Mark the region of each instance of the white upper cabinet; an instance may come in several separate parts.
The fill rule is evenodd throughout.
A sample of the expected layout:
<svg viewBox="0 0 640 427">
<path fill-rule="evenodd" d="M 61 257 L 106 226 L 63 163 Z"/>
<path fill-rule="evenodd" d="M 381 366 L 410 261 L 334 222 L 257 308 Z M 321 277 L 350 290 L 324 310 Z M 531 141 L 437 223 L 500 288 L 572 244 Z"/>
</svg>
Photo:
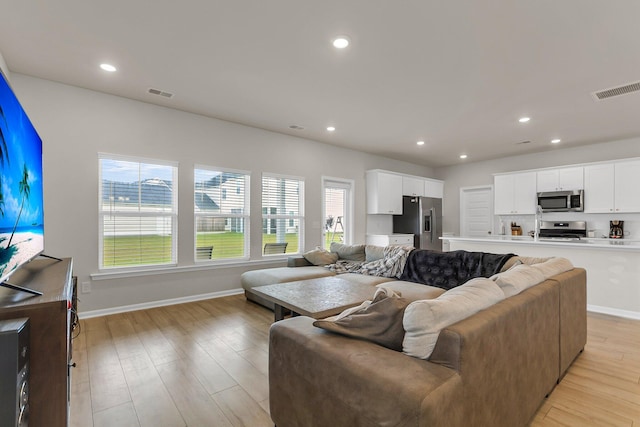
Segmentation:
<svg viewBox="0 0 640 427">
<path fill-rule="evenodd" d="M 585 212 L 592 213 L 629 213 L 640 212 L 640 160 L 624 161 L 614 163 L 585 166 Z"/>
<path fill-rule="evenodd" d="M 598 164 L 594 165 L 585 166 L 584 171 L 585 189 L 585 195 L 584 200 L 586 213 L 605 213 L 614 211 L 614 204 L 615 168 L 614 164 Z"/>
<path fill-rule="evenodd" d="M 424 180 L 416 177 L 402 176 L 402 194 L 410 196 L 424 196 L 424 186 L 425 188 Z"/>
<path fill-rule="evenodd" d="M 620 162 L 615 164 L 615 212 L 640 212 L 640 160 L 636 161 Z"/>
<path fill-rule="evenodd" d="M 366 172 L 367 211 L 368 214 L 402 214 L 403 177 L 400 175 L 375 170 Z"/>
<path fill-rule="evenodd" d="M 524 172 L 519 173 L 500 175 L 494 176 L 494 214 L 499 215 L 530 214 L 535 214 L 536 202 L 536 172 Z"/>
<path fill-rule="evenodd" d="M 439 198 L 443 198 L 443 181 L 433 180 L 428 179 L 424 181 L 424 196 L 426 197 Z"/>
<path fill-rule="evenodd" d="M 584 188 L 584 167 L 573 167 L 571 168 L 566 168 L 545 170 L 537 172 L 537 191 L 539 192 L 579 190 Z"/>
</svg>

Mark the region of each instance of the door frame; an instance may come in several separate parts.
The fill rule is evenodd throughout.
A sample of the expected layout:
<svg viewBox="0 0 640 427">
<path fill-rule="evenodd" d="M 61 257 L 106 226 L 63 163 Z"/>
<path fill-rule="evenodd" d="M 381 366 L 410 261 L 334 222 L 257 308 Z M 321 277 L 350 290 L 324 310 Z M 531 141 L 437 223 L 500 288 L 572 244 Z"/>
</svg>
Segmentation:
<svg viewBox="0 0 640 427">
<path fill-rule="evenodd" d="M 327 186 L 331 187 L 330 183 L 336 184 L 335 188 L 344 188 L 347 192 L 347 200 L 344 207 L 344 213 L 343 222 L 344 234 L 343 232 L 344 243 L 349 244 L 353 243 L 354 223 L 354 203 L 355 181 L 351 179 L 341 178 L 326 176 L 321 176 L 321 213 L 322 223 L 320 239 L 321 247 L 324 247 L 325 239 L 325 235 L 324 222 L 326 218 L 325 194 L 325 190 Z"/>
</svg>

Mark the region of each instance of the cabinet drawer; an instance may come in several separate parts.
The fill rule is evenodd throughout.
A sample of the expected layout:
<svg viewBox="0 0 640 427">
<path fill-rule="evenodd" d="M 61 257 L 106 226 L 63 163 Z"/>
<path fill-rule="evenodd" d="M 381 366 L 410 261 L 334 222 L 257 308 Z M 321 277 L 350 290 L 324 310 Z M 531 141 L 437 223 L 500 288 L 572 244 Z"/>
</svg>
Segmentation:
<svg viewBox="0 0 640 427">
<path fill-rule="evenodd" d="M 389 245 L 413 245 L 414 241 L 414 236 L 412 235 L 392 235 L 390 236 L 389 237 Z"/>
</svg>

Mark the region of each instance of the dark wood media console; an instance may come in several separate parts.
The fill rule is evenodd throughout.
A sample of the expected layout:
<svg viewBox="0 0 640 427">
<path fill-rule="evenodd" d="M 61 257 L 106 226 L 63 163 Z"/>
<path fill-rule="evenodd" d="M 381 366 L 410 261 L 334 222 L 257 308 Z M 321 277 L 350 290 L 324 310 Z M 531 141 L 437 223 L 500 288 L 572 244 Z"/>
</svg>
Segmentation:
<svg viewBox="0 0 640 427">
<path fill-rule="evenodd" d="M 54 259 L 38 258 L 22 267 L 11 276 L 9 282 L 42 292 L 43 296 L 31 296 L 21 292 L 0 288 L 0 320 L 28 317 L 30 321 L 30 386 L 29 401 L 30 409 L 29 426 L 65 427 L 68 425 L 70 386 L 70 374 L 72 329 L 75 318 L 76 301 L 75 296 L 75 281 L 72 275 L 72 258 L 66 258 L 59 261 Z"/>
</svg>

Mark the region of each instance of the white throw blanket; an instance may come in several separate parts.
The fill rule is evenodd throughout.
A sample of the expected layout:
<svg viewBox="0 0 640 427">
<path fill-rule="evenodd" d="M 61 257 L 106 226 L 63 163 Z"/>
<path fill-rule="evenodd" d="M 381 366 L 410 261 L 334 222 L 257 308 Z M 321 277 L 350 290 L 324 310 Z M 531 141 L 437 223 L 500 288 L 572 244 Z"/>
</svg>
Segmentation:
<svg viewBox="0 0 640 427">
<path fill-rule="evenodd" d="M 385 277 L 398 277 L 402 274 L 408 255 L 414 248 L 411 246 L 398 246 L 394 245 L 384 247 L 383 257 L 378 260 L 364 263 L 356 261 L 340 260 L 334 264 L 328 265 L 325 267 L 339 274 L 348 272 Z"/>
</svg>

